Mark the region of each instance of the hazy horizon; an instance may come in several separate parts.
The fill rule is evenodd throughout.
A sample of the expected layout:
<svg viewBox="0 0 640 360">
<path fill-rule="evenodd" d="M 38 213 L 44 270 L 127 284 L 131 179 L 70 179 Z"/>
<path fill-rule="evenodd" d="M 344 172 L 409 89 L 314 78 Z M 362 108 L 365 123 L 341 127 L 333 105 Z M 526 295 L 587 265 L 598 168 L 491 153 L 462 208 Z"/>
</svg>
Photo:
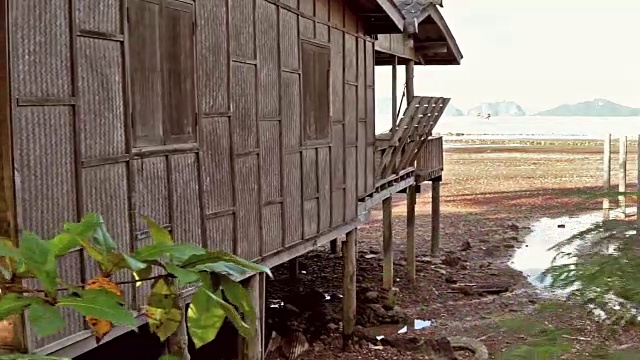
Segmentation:
<svg viewBox="0 0 640 360">
<path fill-rule="evenodd" d="M 612 0 L 605 3 L 593 0 L 566 0 L 562 2 L 547 0 L 526 1 L 488 0 L 444 0 L 444 6 L 441 10 L 464 55 L 461 66 L 416 66 L 415 94 L 450 97 L 454 106 L 465 110 L 483 102 L 513 101 L 521 105 L 528 113 L 549 109 L 565 103 L 575 103 L 602 98 L 627 106 L 640 108 L 640 97 L 634 89 L 640 81 L 640 49 L 634 45 L 634 35 L 640 33 L 640 22 L 636 19 L 640 11 L 640 3 L 627 0 Z M 391 67 L 376 67 L 376 97 L 391 97 Z M 398 91 L 400 97 L 404 80 L 404 67 L 399 67 Z"/>
</svg>

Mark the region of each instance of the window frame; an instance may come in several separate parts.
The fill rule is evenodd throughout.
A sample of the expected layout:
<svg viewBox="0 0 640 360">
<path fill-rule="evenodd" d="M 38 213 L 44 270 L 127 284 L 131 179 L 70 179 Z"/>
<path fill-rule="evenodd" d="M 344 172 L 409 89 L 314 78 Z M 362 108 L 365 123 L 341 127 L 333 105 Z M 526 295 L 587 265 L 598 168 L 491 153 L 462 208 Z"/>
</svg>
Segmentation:
<svg viewBox="0 0 640 360">
<path fill-rule="evenodd" d="M 124 26 L 125 36 L 125 56 L 128 110 L 130 119 L 129 123 L 131 136 L 130 143 L 131 148 L 134 153 L 144 152 L 145 148 L 151 151 L 179 146 L 196 147 L 199 141 L 199 108 L 197 92 L 198 87 L 197 64 L 197 28 L 196 24 L 197 12 L 194 0 L 126 0 L 125 4 L 126 17 Z M 131 21 L 130 8 L 142 2 L 158 5 L 158 30 L 155 35 L 159 38 L 155 51 L 158 55 L 160 73 L 159 77 L 160 85 L 159 95 L 161 110 L 161 118 L 154 120 L 154 125 L 160 123 L 162 134 L 154 136 L 137 135 L 136 117 L 134 103 L 134 77 L 132 69 L 132 60 L 136 59 L 131 54 Z M 190 14 L 191 22 L 191 51 L 187 59 L 191 60 L 191 73 L 189 77 L 189 85 L 192 96 L 188 99 L 192 106 L 191 133 L 187 133 L 176 135 L 171 134 L 172 123 L 173 119 L 166 113 L 166 107 L 170 104 L 165 101 L 167 94 L 166 89 L 170 87 L 167 69 L 167 63 L 169 63 L 166 43 L 164 39 L 166 38 L 165 13 L 167 7 L 172 9 Z"/>
<path fill-rule="evenodd" d="M 300 69 L 301 91 L 301 136 L 303 144 L 313 146 L 317 145 L 330 144 L 332 141 L 333 126 L 332 122 L 333 116 L 332 97 L 332 71 L 331 46 L 328 44 L 307 39 L 300 39 L 300 57 L 301 65 Z M 304 67 L 305 62 L 304 53 L 304 46 L 308 46 L 313 49 L 314 59 L 314 65 L 316 53 L 324 53 L 327 57 L 328 62 L 327 75 L 327 123 L 327 133 L 326 137 L 319 139 L 309 138 L 307 130 L 307 124 L 305 84 Z M 317 127 L 316 117 L 314 115 L 314 127 Z M 315 66 L 312 74 L 316 75 Z M 314 86 L 317 86 L 313 78 Z"/>
</svg>

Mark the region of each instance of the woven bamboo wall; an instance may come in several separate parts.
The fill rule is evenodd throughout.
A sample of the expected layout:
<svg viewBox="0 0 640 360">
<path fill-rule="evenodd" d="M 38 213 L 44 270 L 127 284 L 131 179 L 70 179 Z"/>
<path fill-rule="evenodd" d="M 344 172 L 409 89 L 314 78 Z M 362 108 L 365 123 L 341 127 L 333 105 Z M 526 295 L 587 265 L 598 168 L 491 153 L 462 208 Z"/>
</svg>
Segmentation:
<svg viewBox="0 0 640 360">
<path fill-rule="evenodd" d="M 65 221 L 78 220 L 87 211 L 102 213 L 121 250 L 132 250 L 148 243 L 147 233 L 136 213 L 149 215 L 172 231 L 176 240 L 231 251 L 245 258 L 256 259 L 355 219 L 358 197 L 374 190 L 374 42 L 360 34 L 358 21 L 341 0 L 220 0 L 196 1 L 196 23 L 197 145 L 146 152 L 133 148 L 128 67 L 128 42 L 125 0 L 10 0 L 11 78 L 14 165 L 19 228 L 34 231 L 46 238 L 55 234 Z M 316 145 L 302 141 L 301 39 L 329 46 L 331 54 L 331 141 Z M 97 273 L 97 266 L 79 250 L 63 259 L 59 269 L 69 283 L 82 283 Z M 65 316 L 68 326 L 63 334 L 40 339 L 31 339 L 31 349 L 53 347 L 88 335 L 81 316 L 69 312 Z M 148 287 L 124 289 L 131 307 L 143 304 Z"/>
</svg>

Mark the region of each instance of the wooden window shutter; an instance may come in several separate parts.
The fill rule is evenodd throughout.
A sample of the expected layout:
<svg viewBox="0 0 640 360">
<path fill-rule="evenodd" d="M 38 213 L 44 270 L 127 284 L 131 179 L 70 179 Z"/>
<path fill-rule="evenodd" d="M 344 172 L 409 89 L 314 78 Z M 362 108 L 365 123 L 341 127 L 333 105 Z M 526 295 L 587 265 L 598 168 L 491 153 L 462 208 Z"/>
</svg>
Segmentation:
<svg viewBox="0 0 640 360">
<path fill-rule="evenodd" d="M 330 108 L 330 52 L 329 48 L 313 44 L 306 42 L 302 42 L 302 75 L 303 79 L 304 137 L 306 141 L 329 140 L 331 131 Z"/>
<path fill-rule="evenodd" d="M 131 99 L 131 110 L 134 138 L 134 146 L 162 145 L 163 141 L 162 75 L 161 64 L 160 33 L 161 5 L 152 2 L 141 0 L 128 0 L 128 18 L 130 73 Z"/>
<path fill-rule="evenodd" d="M 316 140 L 315 115 L 316 88 L 315 79 L 315 55 L 314 46 L 308 43 L 302 42 L 302 67 L 303 95 L 304 99 L 303 103 L 304 115 L 303 119 L 305 140 Z"/>
<path fill-rule="evenodd" d="M 164 0 L 164 9 L 162 27 L 162 34 L 164 95 L 165 139 L 167 144 L 176 143 L 194 142 L 196 138 L 196 115 L 194 62 L 195 56 L 194 31 L 195 25 L 194 6 L 183 2 L 168 0 Z"/>
</svg>

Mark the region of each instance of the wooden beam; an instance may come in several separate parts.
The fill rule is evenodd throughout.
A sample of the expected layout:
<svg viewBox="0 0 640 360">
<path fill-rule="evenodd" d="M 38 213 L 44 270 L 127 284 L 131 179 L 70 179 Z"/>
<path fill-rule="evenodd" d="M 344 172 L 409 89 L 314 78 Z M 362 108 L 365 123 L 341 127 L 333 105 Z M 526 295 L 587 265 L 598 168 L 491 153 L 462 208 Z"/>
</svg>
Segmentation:
<svg viewBox="0 0 640 360">
<path fill-rule="evenodd" d="M 412 60 L 407 63 L 405 67 L 406 77 L 406 82 L 407 104 L 410 104 L 413 99 L 415 95 L 414 84 L 414 66 L 415 62 Z"/>
<path fill-rule="evenodd" d="M 383 288 L 390 289 L 393 287 L 393 245 L 392 222 L 392 197 L 387 197 L 382 201 L 383 209 Z"/>
<path fill-rule="evenodd" d="M 406 231 L 407 239 L 407 271 L 409 276 L 409 280 L 412 285 L 415 285 L 416 275 L 416 265 L 415 242 L 415 217 L 416 195 L 416 184 L 408 186 L 407 191 L 407 227 Z"/>
<path fill-rule="evenodd" d="M 392 75 L 392 114 L 392 132 L 397 126 L 397 122 L 398 118 L 397 113 L 398 109 L 397 88 L 397 66 L 398 60 L 397 56 L 393 56 Z"/>
<path fill-rule="evenodd" d="M 605 193 L 603 200 L 603 217 L 606 221 L 610 219 L 610 201 L 608 193 L 610 191 L 611 183 L 610 177 L 611 173 L 611 134 L 606 134 L 604 141 L 603 155 L 604 153 L 603 162 L 603 189 Z"/>
<path fill-rule="evenodd" d="M 247 288 L 251 302 L 255 310 L 256 316 L 256 324 L 254 324 L 254 337 L 247 339 L 240 337 L 241 345 L 240 360 L 264 360 L 263 338 L 265 334 L 264 331 L 265 295 L 265 283 L 266 275 L 263 273 L 259 273 L 249 277 Z"/>
<path fill-rule="evenodd" d="M 437 255 L 439 251 L 440 241 L 440 192 L 441 178 L 432 180 L 432 224 L 431 255 Z"/>
<path fill-rule="evenodd" d="M 626 175 L 627 165 L 627 137 L 621 135 L 619 145 L 619 192 L 626 192 L 626 185 L 627 179 Z M 622 212 L 623 217 L 626 217 L 626 196 L 622 193 L 618 198 L 618 206 Z"/>
<path fill-rule="evenodd" d="M 344 263 L 343 278 L 343 347 L 347 350 L 351 348 L 356 319 L 356 261 L 357 227 L 346 234 L 346 240 L 342 244 L 342 250 Z"/>
</svg>

